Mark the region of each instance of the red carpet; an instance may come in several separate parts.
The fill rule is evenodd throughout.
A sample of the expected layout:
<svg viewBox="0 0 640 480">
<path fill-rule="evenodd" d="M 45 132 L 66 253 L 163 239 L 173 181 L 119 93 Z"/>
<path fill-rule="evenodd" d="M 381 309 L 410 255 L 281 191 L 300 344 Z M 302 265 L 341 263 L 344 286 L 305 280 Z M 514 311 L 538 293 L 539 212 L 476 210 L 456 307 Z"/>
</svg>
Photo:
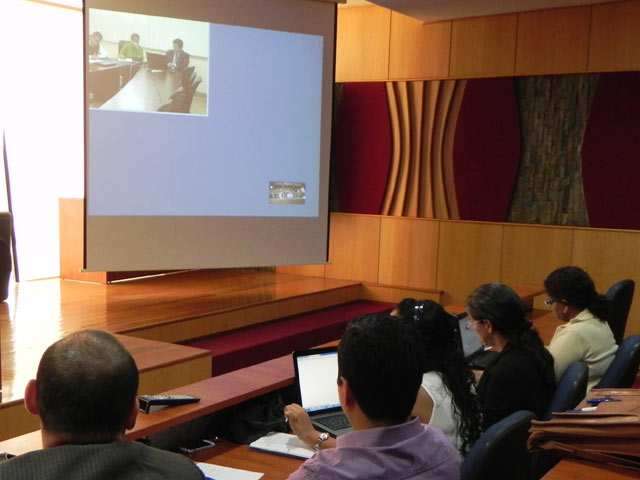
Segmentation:
<svg viewBox="0 0 640 480">
<path fill-rule="evenodd" d="M 252 327 L 236 330 L 185 342 L 182 344 L 212 350 L 212 375 L 215 376 L 285 355 L 297 350 L 308 348 L 340 338 L 349 320 L 355 317 L 368 313 L 391 311 L 393 304 L 361 300 L 324 309 L 305 314 L 288 317 Z"/>
</svg>

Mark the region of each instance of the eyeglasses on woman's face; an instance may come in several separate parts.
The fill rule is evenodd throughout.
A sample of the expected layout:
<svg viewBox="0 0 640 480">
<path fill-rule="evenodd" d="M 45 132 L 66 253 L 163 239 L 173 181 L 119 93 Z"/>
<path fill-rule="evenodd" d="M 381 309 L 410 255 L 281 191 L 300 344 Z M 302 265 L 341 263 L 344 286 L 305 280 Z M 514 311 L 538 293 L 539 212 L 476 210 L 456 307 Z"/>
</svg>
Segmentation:
<svg viewBox="0 0 640 480">
<path fill-rule="evenodd" d="M 484 320 L 472 320 L 472 321 L 466 324 L 465 327 L 466 330 L 475 330 L 476 325 L 480 324 L 484 322 Z"/>
<path fill-rule="evenodd" d="M 551 307 L 555 302 L 563 304 L 565 303 L 561 300 L 559 300 L 552 298 L 550 298 L 545 301 L 544 302 L 545 305 Z"/>
</svg>

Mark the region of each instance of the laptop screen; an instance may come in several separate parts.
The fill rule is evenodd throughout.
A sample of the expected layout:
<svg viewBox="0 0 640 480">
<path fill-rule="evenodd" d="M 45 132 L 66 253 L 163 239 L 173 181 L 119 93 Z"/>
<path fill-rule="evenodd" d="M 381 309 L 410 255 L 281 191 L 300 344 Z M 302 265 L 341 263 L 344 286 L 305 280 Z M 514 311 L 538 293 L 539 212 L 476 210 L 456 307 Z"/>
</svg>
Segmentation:
<svg viewBox="0 0 640 480">
<path fill-rule="evenodd" d="M 340 407 L 337 386 L 338 371 L 337 350 L 327 351 L 323 349 L 316 352 L 312 350 L 294 354 L 295 363 L 302 407 L 308 412 L 313 412 L 333 408 Z"/>
<path fill-rule="evenodd" d="M 471 318 L 467 315 L 462 316 L 464 317 L 458 319 L 462 346 L 465 359 L 479 350 L 484 349 L 482 342 L 478 338 L 474 330 L 472 329 L 466 329 L 466 325 L 472 323 Z"/>
</svg>

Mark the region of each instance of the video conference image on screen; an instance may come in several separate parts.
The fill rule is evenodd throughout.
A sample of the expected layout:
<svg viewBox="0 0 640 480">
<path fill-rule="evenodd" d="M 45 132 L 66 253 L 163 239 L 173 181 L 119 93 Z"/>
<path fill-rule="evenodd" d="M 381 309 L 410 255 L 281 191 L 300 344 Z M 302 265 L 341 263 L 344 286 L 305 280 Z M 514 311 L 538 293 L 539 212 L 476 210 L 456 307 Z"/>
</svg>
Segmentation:
<svg viewBox="0 0 640 480">
<path fill-rule="evenodd" d="M 88 56 L 87 77 L 88 103 L 90 108 L 109 110 L 207 115 L 210 28 L 208 23 L 196 21 L 96 9 L 89 9 L 89 15 L 86 50 Z"/>
</svg>

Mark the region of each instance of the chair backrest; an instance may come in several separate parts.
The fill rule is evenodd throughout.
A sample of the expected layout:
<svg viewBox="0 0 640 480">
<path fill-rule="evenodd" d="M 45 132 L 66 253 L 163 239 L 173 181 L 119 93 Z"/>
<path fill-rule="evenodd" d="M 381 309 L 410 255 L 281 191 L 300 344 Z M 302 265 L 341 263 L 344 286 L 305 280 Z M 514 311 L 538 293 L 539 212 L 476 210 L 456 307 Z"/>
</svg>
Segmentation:
<svg viewBox="0 0 640 480">
<path fill-rule="evenodd" d="M 129 42 L 126 40 L 120 40 L 118 43 L 118 56 L 120 52 L 125 44 Z"/>
<path fill-rule="evenodd" d="M 481 480 L 485 479 L 500 480 L 528 480 L 530 461 L 530 457 L 526 447 L 531 421 L 537 416 L 532 412 L 522 410 L 512 414 L 488 428 L 474 444 L 462 463 L 461 470 L 461 480 Z"/>
<path fill-rule="evenodd" d="M 581 400 L 585 398 L 588 380 L 588 366 L 581 362 L 575 362 L 566 369 L 556 387 L 556 389 L 542 420 L 550 420 L 553 412 L 562 412 L 574 408 Z"/>
<path fill-rule="evenodd" d="M 636 377 L 640 363 L 640 335 L 631 335 L 620 344 L 614 359 L 595 388 L 627 388 L 631 387 Z"/>
<path fill-rule="evenodd" d="M 198 76 L 193 82 L 190 88 L 186 92 L 184 103 L 184 113 L 190 113 L 191 104 L 194 96 L 195 92 L 202 81 L 202 78 Z"/>
<path fill-rule="evenodd" d="M 192 76 L 194 73 L 194 66 L 189 66 L 184 69 L 182 73 L 182 85 L 186 88 L 191 85 L 192 81 Z"/>
<path fill-rule="evenodd" d="M 184 111 L 185 93 L 183 88 L 179 87 L 176 91 L 172 93 L 169 101 L 158 108 L 158 111 L 165 112 L 183 113 Z"/>
<path fill-rule="evenodd" d="M 618 282 L 611 286 L 605 295 L 610 303 L 610 313 L 608 321 L 610 327 L 612 331 L 617 344 L 621 343 L 624 337 L 624 333 L 629 312 L 633 298 L 635 283 L 633 280 L 627 279 Z"/>
</svg>

